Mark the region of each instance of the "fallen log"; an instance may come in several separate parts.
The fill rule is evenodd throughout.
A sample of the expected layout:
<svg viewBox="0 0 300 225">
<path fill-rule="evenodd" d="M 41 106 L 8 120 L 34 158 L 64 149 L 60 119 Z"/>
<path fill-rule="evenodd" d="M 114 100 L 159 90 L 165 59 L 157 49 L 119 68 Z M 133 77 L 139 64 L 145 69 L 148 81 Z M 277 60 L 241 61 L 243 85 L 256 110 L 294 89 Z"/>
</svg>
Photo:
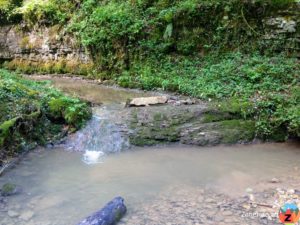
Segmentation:
<svg viewBox="0 0 300 225">
<path fill-rule="evenodd" d="M 127 209 L 124 203 L 124 199 L 121 197 L 117 197 L 105 205 L 102 209 L 94 213 L 90 216 L 86 218 L 76 225 L 115 225 L 126 213 Z"/>
</svg>

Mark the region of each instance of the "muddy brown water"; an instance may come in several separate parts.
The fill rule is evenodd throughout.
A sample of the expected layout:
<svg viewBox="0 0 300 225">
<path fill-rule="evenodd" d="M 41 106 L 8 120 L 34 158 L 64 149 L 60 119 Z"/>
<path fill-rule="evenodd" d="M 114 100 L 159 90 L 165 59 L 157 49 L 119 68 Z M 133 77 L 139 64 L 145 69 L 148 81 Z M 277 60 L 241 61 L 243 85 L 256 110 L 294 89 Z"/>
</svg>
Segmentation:
<svg viewBox="0 0 300 225">
<path fill-rule="evenodd" d="M 245 194 L 247 188 L 265 188 L 260 184 L 275 177 L 280 179 L 299 166 L 300 158 L 300 149 L 298 143 L 286 143 L 278 144 L 271 143 L 265 144 L 206 147 L 195 147 L 180 145 L 159 146 L 142 148 L 134 147 L 118 153 L 106 155 L 101 163 L 89 165 L 82 160 L 83 152 L 70 152 L 60 146 L 53 149 L 39 148 L 25 156 L 16 167 L 5 173 L 0 179 L 0 185 L 9 182 L 19 185 L 23 188 L 22 193 L 8 198 L 0 211 L 0 225 L 24 224 L 35 225 L 68 225 L 75 224 L 86 216 L 99 209 L 107 202 L 116 196 L 124 196 L 128 209 L 128 213 L 122 224 L 134 225 L 149 224 L 168 224 L 168 217 L 152 212 L 151 217 L 161 217 L 156 218 L 158 222 L 151 222 L 143 220 L 143 216 L 151 213 L 144 207 L 152 204 L 160 195 L 181 197 L 190 203 L 193 209 L 207 203 L 201 202 L 192 203 L 193 199 L 200 197 L 197 190 L 208 189 L 214 192 L 237 198 Z M 89 96 L 93 95 L 93 99 L 101 96 L 101 101 L 120 103 L 129 96 L 145 96 L 144 92 L 120 90 L 91 84 L 78 80 L 79 84 L 69 79 L 55 78 L 55 85 L 70 93 L 82 89 L 81 94 L 91 89 L 93 94 L 83 94 Z M 201 224 L 187 217 L 170 224 Z M 182 195 L 177 190 L 191 190 Z M 234 224 L 225 220 L 222 224 Z M 134 214 L 140 210 L 145 210 L 137 215 Z M 180 210 L 190 210 L 184 208 Z"/>
<path fill-rule="evenodd" d="M 21 214 L 29 211 L 35 214 L 27 221 L 17 217 L 10 217 L 7 212 L 0 212 L 0 224 L 37 224 L 41 225 L 54 224 L 60 225 L 75 224 L 83 218 L 98 209 L 115 196 L 124 196 L 128 209 L 128 216 L 132 215 L 142 205 L 146 203 L 150 204 L 157 196 L 165 193 L 173 195 L 169 190 L 173 187 L 211 188 L 218 192 L 238 196 L 243 194 L 247 188 L 255 186 L 258 181 L 284 176 L 295 167 L 299 165 L 300 153 L 298 146 L 291 144 L 260 144 L 256 145 L 223 147 L 225 146 L 203 148 L 183 146 L 178 145 L 161 147 L 136 148 L 117 154 L 112 154 L 106 157 L 103 163 L 92 165 L 85 164 L 82 160 L 82 154 L 78 152 L 68 152 L 58 148 L 51 150 L 39 149 L 29 154 L 13 169 L 0 178 L 0 184 L 11 182 L 22 186 L 23 193 L 9 198 L 8 209 Z M 191 196 L 196 195 L 192 191 Z"/>
<path fill-rule="evenodd" d="M 46 75 L 36 76 L 29 76 L 29 78 L 33 80 L 42 81 L 51 79 L 52 84 L 53 86 L 70 95 L 78 96 L 91 102 L 98 104 L 102 103 L 106 104 L 113 103 L 124 103 L 128 99 L 136 97 L 145 97 L 151 95 L 152 93 L 142 91 L 138 90 L 127 90 L 123 88 L 118 88 L 111 86 L 111 87 L 99 84 L 95 82 L 78 78 L 66 77 L 51 77 Z"/>
</svg>

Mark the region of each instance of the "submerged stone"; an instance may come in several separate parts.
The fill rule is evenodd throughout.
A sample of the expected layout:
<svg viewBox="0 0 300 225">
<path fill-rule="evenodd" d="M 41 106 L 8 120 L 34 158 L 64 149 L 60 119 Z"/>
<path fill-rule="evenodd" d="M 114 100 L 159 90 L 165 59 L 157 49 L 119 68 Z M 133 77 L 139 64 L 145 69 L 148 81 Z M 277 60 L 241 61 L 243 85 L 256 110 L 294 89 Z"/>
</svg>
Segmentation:
<svg viewBox="0 0 300 225">
<path fill-rule="evenodd" d="M 113 225 L 117 223 L 126 213 L 127 209 L 124 203 L 124 199 L 121 197 L 117 197 L 105 205 L 102 209 L 94 213 L 90 216 L 86 218 L 76 225 Z"/>
<path fill-rule="evenodd" d="M 3 185 L 1 189 L 1 195 L 4 196 L 9 196 L 17 194 L 21 192 L 21 188 L 15 184 L 9 183 L 7 183 Z"/>
<path fill-rule="evenodd" d="M 29 210 L 24 212 L 18 217 L 22 220 L 27 221 L 28 221 L 34 216 L 34 212 Z"/>
<path fill-rule="evenodd" d="M 18 217 L 19 215 L 19 213 L 15 211 L 11 210 L 9 210 L 7 214 L 9 215 L 7 216 L 14 218 L 14 217 Z"/>
</svg>

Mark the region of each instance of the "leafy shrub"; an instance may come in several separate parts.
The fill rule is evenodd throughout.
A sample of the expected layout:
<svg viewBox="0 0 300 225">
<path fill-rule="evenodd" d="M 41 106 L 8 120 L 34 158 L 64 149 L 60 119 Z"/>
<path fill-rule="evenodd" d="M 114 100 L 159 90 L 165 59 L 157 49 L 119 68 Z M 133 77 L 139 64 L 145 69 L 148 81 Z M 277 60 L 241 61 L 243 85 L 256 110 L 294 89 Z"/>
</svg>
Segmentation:
<svg viewBox="0 0 300 225">
<path fill-rule="evenodd" d="M 122 68 L 127 63 L 129 47 L 136 39 L 143 26 L 143 21 L 137 17 L 137 11 L 127 1 L 123 2 L 117 2 L 111 1 L 106 4 L 102 2 L 98 3 L 95 1 L 85 1 L 82 7 L 82 11 L 76 20 L 77 22 L 72 25 L 70 29 L 76 32 L 84 46 L 86 46 L 92 53 L 96 60 L 97 64 L 101 68 L 107 69 Z"/>
<path fill-rule="evenodd" d="M 74 127 L 78 128 L 82 127 L 82 126 L 86 120 L 90 118 L 90 112 L 85 103 L 83 103 L 78 99 L 74 99 L 67 97 L 60 97 L 58 98 L 52 97 L 48 104 L 49 106 L 49 115 L 57 120 L 62 119 Z"/>
<path fill-rule="evenodd" d="M 70 0 L 24 0 L 22 6 L 16 8 L 15 13 L 21 14 L 23 19 L 27 24 L 28 26 L 32 26 L 36 24 L 43 24 L 50 25 L 54 24 L 63 23 L 70 18 L 76 6 L 76 1 L 74 2 Z"/>
<path fill-rule="evenodd" d="M 11 23 L 13 22 L 17 22 L 21 20 L 21 16 L 13 11 L 20 5 L 22 1 L 18 0 L 0 0 L 0 20 L 1 24 Z"/>
</svg>

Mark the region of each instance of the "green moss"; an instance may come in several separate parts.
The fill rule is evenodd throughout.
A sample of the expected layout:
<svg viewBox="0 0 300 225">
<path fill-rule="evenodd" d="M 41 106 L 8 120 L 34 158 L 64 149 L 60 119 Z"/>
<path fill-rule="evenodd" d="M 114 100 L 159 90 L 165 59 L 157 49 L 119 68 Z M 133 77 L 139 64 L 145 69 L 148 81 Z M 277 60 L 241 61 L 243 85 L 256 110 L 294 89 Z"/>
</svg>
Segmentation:
<svg viewBox="0 0 300 225">
<path fill-rule="evenodd" d="M 158 112 L 151 112 L 151 111 L 143 113 L 142 118 L 146 117 L 150 120 L 146 122 L 142 121 L 139 121 L 139 117 L 138 114 L 142 112 L 137 109 L 132 112 L 132 119 L 130 122 L 130 127 L 134 132 L 130 136 L 130 142 L 134 145 L 142 146 L 145 145 L 153 145 L 162 143 L 177 142 L 180 140 L 181 125 L 194 118 L 193 112 L 185 111 L 184 113 L 180 113 L 180 115 L 172 115 L 171 108 L 161 108 L 162 110 Z"/>
<path fill-rule="evenodd" d="M 224 100 L 221 102 L 214 103 L 214 107 L 221 111 L 221 112 L 228 113 L 246 118 L 252 114 L 253 114 L 254 109 L 253 108 L 253 103 L 248 99 L 234 98 L 231 98 Z"/>
<path fill-rule="evenodd" d="M 9 135 L 13 135 L 11 134 L 10 133 L 11 129 L 13 128 L 18 118 L 13 118 L 15 119 L 12 119 L 8 121 L 6 121 L 0 125 L 0 149 L 4 144 L 6 139 Z"/>
<path fill-rule="evenodd" d="M 161 113 L 155 113 L 153 117 L 154 121 L 155 122 L 161 123 L 160 122 L 160 121 L 164 121 L 168 119 L 167 116 Z"/>
<path fill-rule="evenodd" d="M 62 117 L 63 116 L 62 113 L 64 112 L 65 108 L 67 108 L 69 103 L 64 99 L 62 98 L 52 98 L 48 103 L 50 111 L 50 115 L 57 119 Z"/>
<path fill-rule="evenodd" d="M 30 39 L 27 35 L 26 37 L 23 37 L 20 43 L 20 47 L 23 49 L 26 49 L 28 47 Z"/>
<path fill-rule="evenodd" d="M 77 60 L 67 60 L 63 59 L 57 60 L 51 60 L 34 62 L 29 60 L 19 59 L 15 59 L 11 61 L 4 63 L 4 68 L 11 70 L 15 70 L 22 73 L 29 74 L 37 73 L 46 74 L 73 74 L 87 76 L 93 73 L 94 65 L 93 63 L 84 63 Z"/>
<path fill-rule="evenodd" d="M 236 116 L 228 113 L 226 112 L 222 112 L 214 110 L 210 110 L 204 114 L 202 119 L 203 123 L 218 122 L 218 121 L 234 119 L 236 118 Z"/>
<path fill-rule="evenodd" d="M 254 121 L 234 120 L 226 120 L 221 122 L 220 130 L 223 135 L 222 142 L 223 143 L 229 144 L 233 144 L 239 142 L 239 141 L 246 142 L 252 141 L 255 137 L 256 131 L 255 127 L 255 123 Z"/>
</svg>

